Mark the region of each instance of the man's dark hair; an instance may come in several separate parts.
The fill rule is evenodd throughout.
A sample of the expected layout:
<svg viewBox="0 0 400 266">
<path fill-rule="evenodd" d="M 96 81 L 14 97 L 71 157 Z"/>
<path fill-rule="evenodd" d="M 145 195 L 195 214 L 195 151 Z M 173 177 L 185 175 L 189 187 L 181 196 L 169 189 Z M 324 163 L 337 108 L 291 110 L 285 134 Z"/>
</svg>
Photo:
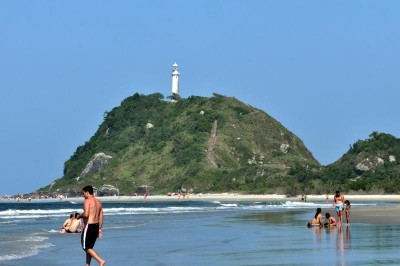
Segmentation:
<svg viewBox="0 0 400 266">
<path fill-rule="evenodd" d="M 90 195 L 93 195 L 93 187 L 89 185 L 87 186 L 85 186 L 82 190 L 82 191 L 87 192 L 89 192 Z"/>
</svg>

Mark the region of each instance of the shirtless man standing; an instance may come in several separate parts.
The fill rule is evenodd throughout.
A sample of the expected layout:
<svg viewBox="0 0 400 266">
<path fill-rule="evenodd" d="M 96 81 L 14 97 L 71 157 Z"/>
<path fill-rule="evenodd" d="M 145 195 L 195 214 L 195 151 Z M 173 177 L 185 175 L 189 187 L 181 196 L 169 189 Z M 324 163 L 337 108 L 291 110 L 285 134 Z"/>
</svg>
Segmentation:
<svg viewBox="0 0 400 266">
<path fill-rule="evenodd" d="M 338 217 L 338 224 L 342 224 L 343 211 L 344 201 L 344 196 L 342 195 L 340 195 L 340 191 L 336 191 L 336 193 L 334 197 L 333 205 L 337 213 Z"/>
<path fill-rule="evenodd" d="M 84 227 L 82 231 L 81 239 L 82 247 L 86 253 L 86 266 L 89 266 L 92 258 L 93 258 L 98 262 L 100 266 L 104 266 L 105 262 L 95 251 L 93 248 L 97 238 L 102 236 L 103 214 L 102 204 L 98 199 L 94 197 L 93 192 L 93 186 L 86 186 L 82 189 L 83 195 L 85 198 L 84 205 L 84 209 L 83 213 L 78 216 L 78 219 L 83 218 L 84 220 Z"/>
</svg>

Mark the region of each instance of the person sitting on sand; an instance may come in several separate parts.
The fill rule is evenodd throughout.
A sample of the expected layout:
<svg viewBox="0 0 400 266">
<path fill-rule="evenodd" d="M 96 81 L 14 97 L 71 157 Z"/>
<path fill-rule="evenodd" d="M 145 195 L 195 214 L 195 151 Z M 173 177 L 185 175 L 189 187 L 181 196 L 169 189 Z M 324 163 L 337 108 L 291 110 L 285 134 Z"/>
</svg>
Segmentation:
<svg viewBox="0 0 400 266">
<path fill-rule="evenodd" d="M 307 227 L 318 226 L 322 226 L 322 215 L 321 211 L 322 212 L 321 208 L 317 208 L 316 213 L 315 215 L 311 221 L 307 223 Z"/>
<path fill-rule="evenodd" d="M 349 226 L 350 224 L 350 211 L 351 205 L 349 200 L 345 200 L 344 203 L 345 203 L 345 207 L 346 221 L 346 225 Z"/>
<path fill-rule="evenodd" d="M 81 219 L 78 218 L 79 214 L 80 213 L 75 213 L 74 218 L 73 218 L 70 226 L 68 230 L 67 229 L 67 233 L 80 233 L 82 228 L 82 224 Z"/>
<path fill-rule="evenodd" d="M 325 218 L 324 226 L 336 226 L 337 224 L 336 219 L 329 214 L 331 213 L 327 213 L 325 214 L 326 220 Z"/>
<path fill-rule="evenodd" d="M 66 233 L 68 231 L 71 224 L 73 217 L 74 219 L 74 214 L 70 214 L 70 217 L 67 219 L 65 221 L 62 226 L 61 233 Z"/>
</svg>

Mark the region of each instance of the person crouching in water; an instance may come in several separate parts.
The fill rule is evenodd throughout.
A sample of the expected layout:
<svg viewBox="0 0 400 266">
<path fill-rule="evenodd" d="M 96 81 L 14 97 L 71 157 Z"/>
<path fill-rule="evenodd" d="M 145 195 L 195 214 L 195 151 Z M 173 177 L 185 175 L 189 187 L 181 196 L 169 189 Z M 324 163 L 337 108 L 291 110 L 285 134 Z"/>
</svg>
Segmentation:
<svg viewBox="0 0 400 266">
<path fill-rule="evenodd" d="M 317 208 L 316 213 L 315 215 L 311 221 L 307 223 L 307 227 L 309 227 L 309 228 L 313 226 L 322 226 L 322 215 L 321 211 L 322 212 L 321 208 Z"/>
<path fill-rule="evenodd" d="M 69 230 L 70 226 L 72 222 L 73 217 L 74 219 L 74 214 L 70 214 L 69 218 L 65 220 L 65 221 L 62 226 L 61 233 L 67 233 Z"/>
<path fill-rule="evenodd" d="M 325 218 L 324 226 L 336 226 L 337 224 L 336 219 L 329 214 L 331 213 L 327 213 L 325 214 L 326 220 Z"/>
<path fill-rule="evenodd" d="M 82 228 L 82 224 L 81 219 L 77 218 L 79 217 L 79 213 L 75 213 L 74 218 L 72 221 L 68 231 L 66 232 L 71 233 L 80 233 Z"/>
</svg>

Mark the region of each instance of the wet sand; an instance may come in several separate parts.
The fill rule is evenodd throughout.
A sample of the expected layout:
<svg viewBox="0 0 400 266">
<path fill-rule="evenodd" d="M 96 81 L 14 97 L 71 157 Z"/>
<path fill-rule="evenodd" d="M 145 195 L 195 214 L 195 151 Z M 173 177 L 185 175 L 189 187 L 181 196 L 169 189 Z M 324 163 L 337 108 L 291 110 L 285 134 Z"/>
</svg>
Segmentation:
<svg viewBox="0 0 400 266">
<path fill-rule="evenodd" d="M 353 206 L 351 210 L 350 223 L 363 223 L 374 224 L 378 225 L 381 224 L 385 225 L 392 224 L 400 224 L 400 205 L 393 206 L 379 206 L 359 207 L 355 208 Z M 345 215 L 344 220 L 345 222 Z"/>
</svg>

